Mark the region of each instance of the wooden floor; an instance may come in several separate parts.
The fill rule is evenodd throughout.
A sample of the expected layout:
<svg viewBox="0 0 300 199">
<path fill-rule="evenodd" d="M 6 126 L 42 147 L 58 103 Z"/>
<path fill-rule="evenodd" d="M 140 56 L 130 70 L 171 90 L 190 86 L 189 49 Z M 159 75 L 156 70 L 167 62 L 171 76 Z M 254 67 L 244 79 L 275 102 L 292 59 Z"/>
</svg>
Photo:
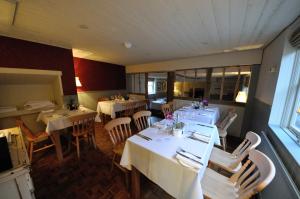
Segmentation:
<svg viewBox="0 0 300 199">
<path fill-rule="evenodd" d="M 58 163 L 54 149 L 52 149 L 34 154 L 32 166 L 32 176 L 35 188 L 35 194 L 37 198 L 52 198 L 50 199 L 58 198 L 62 199 L 67 198 L 75 199 L 80 198 L 91 198 L 106 199 L 110 198 L 121 199 L 131 198 L 125 186 L 124 174 L 116 168 L 112 173 L 110 172 L 111 160 L 111 154 L 112 146 L 108 136 L 101 124 L 97 123 L 96 126 L 96 136 L 97 150 L 96 150 L 83 141 L 81 144 L 81 160 L 77 161 L 76 150 L 74 146 L 69 153 L 65 155 L 65 158 L 62 164 Z M 144 177 L 143 176 L 141 184 L 142 198 L 147 199 L 165 199 L 173 198 L 159 187 Z M 152 118 L 154 121 L 160 118 Z"/>
</svg>

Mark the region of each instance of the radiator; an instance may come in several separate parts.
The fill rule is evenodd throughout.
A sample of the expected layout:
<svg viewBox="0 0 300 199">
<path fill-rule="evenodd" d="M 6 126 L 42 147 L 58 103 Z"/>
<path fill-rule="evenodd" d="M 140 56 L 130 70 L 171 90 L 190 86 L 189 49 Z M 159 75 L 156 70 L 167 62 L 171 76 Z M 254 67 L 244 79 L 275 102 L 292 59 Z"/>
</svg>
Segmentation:
<svg viewBox="0 0 300 199">
<path fill-rule="evenodd" d="M 271 183 L 260 193 L 258 194 L 258 198 L 265 199 L 299 199 L 300 197 L 299 191 L 293 180 L 287 170 L 282 161 L 275 150 L 268 137 L 266 133 L 262 131 L 260 135 L 261 135 L 262 143 L 259 145 L 258 150 L 259 150 L 267 155 L 273 162 L 276 168 L 276 173 L 275 177 Z"/>
</svg>

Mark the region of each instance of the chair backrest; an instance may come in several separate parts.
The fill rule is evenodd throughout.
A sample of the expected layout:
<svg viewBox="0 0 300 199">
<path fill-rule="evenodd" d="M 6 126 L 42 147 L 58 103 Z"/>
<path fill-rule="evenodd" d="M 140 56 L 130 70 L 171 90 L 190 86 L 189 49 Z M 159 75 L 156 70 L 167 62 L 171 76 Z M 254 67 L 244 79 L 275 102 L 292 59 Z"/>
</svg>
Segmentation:
<svg viewBox="0 0 300 199">
<path fill-rule="evenodd" d="M 139 132 L 140 131 L 141 131 L 149 127 L 150 126 L 150 122 L 151 112 L 149 111 L 140 111 L 136 113 L 133 116 L 134 122 Z"/>
<path fill-rule="evenodd" d="M 229 112 L 225 118 L 224 119 L 219 126 L 220 129 L 227 130 L 229 127 L 234 121 L 237 117 L 237 114 L 233 112 Z"/>
<path fill-rule="evenodd" d="M 97 114 L 96 112 L 92 112 L 90 113 L 84 114 L 70 117 L 70 121 L 72 122 L 73 129 L 73 133 L 75 133 L 79 135 L 84 135 L 90 133 L 94 133 L 95 129 L 95 118 Z"/>
<path fill-rule="evenodd" d="M 128 117 L 128 116 L 132 116 L 134 113 L 134 111 L 136 107 L 137 102 L 126 102 L 122 104 L 122 105 L 124 109 L 124 115 Z"/>
<path fill-rule="evenodd" d="M 16 121 L 17 126 L 19 126 L 22 132 L 23 133 L 24 133 L 27 139 L 30 140 L 34 140 L 36 137 L 29 129 L 21 119 L 22 118 L 17 118 Z"/>
<path fill-rule="evenodd" d="M 251 150 L 249 154 L 249 158 L 248 159 L 238 172 L 234 174 L 230 177 L 230 181 L 234 183 L 238 194 L 238 198 L 244 199 L 248 199 L 257 193 L 263 190 L 273 179 L 276 173 L 274 163 L 264 154 L 256 150 Z"/>
<path fill-rule="evenodd" d="M 162 111 L 165 117 L 168 113 L 172 113 L 173 111 L 173 104 L 171 101 L 170 103 L 164 104 L 161 106 Z"/>
<path fill-rule="evenodd" d="M 129 117 L 121 117 L 123 118 L 118 118 L 111 121 L 107 123 L 104 127 L 109 134 L 111 140 L 114 145 L 119 144 L 117 143 L 123 142 L 129 137 L 132 135 L 130 126 L 131 118 Z"/>
<path fill-rule="evenodd" d="M 238 164 L 244 160 L 251 150 L 255 149 L 261 142 L 261 139 L 259 135 L 251 131 L 247 132 L 246 136 L 242 143 L 233 151 L 232 155 L 233 155 L 238 159 L 230 166 L 233 168 L 234 168 L 239 165 Z"/>
</svg>

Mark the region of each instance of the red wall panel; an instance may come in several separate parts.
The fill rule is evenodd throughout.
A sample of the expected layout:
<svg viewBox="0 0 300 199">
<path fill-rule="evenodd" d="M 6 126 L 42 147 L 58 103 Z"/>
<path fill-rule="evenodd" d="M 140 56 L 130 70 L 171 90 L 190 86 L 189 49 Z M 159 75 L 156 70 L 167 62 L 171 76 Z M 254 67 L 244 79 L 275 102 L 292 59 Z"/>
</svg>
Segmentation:
<svg viewBox="0 0 300 199">
<path fill-rule="evenodd" d="M 126 89 L 126 78 L 125 67 L 120 65 L 113 64 L 85 59 L 79 58 L 74 58 L 74 62 L 75 74 L 79 77 L 82 87 L 77 90 L 82 91 L 86 91 L 107 90 L 115 90 Z"/>
<path fill-rule="evenodd" d="M 57 70 L 62 71 L 62 84 L 65 95 L 72 95 L 77 93 L 74 78 L 75 74 L 74 70 L 72 50 L 68 49 L 61 48 L 53 46 L 36 43 L 23 40 L 0 36 L 0 67 L 26 68 L 31 69 Z"/>
</svg>

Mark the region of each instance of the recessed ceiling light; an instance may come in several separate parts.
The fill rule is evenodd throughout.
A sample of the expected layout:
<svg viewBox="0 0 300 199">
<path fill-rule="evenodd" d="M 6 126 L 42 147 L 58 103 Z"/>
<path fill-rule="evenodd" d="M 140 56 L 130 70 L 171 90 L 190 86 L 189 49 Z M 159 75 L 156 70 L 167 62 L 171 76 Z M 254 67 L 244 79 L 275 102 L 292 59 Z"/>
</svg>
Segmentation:
<svg viewBox="0 0 300 199">
<path fill-rule="evenodd" d="M 129 42 L 127 41 L 123 43 L 124 47 L 128 49 L 132 47 L 132 43 Z"/>
<path fill-rule="evenodd" d="M 80 24 L 79 27 L 81 29 L 88 29 L 88 26 L 84 24 Z"/>
</svg>

